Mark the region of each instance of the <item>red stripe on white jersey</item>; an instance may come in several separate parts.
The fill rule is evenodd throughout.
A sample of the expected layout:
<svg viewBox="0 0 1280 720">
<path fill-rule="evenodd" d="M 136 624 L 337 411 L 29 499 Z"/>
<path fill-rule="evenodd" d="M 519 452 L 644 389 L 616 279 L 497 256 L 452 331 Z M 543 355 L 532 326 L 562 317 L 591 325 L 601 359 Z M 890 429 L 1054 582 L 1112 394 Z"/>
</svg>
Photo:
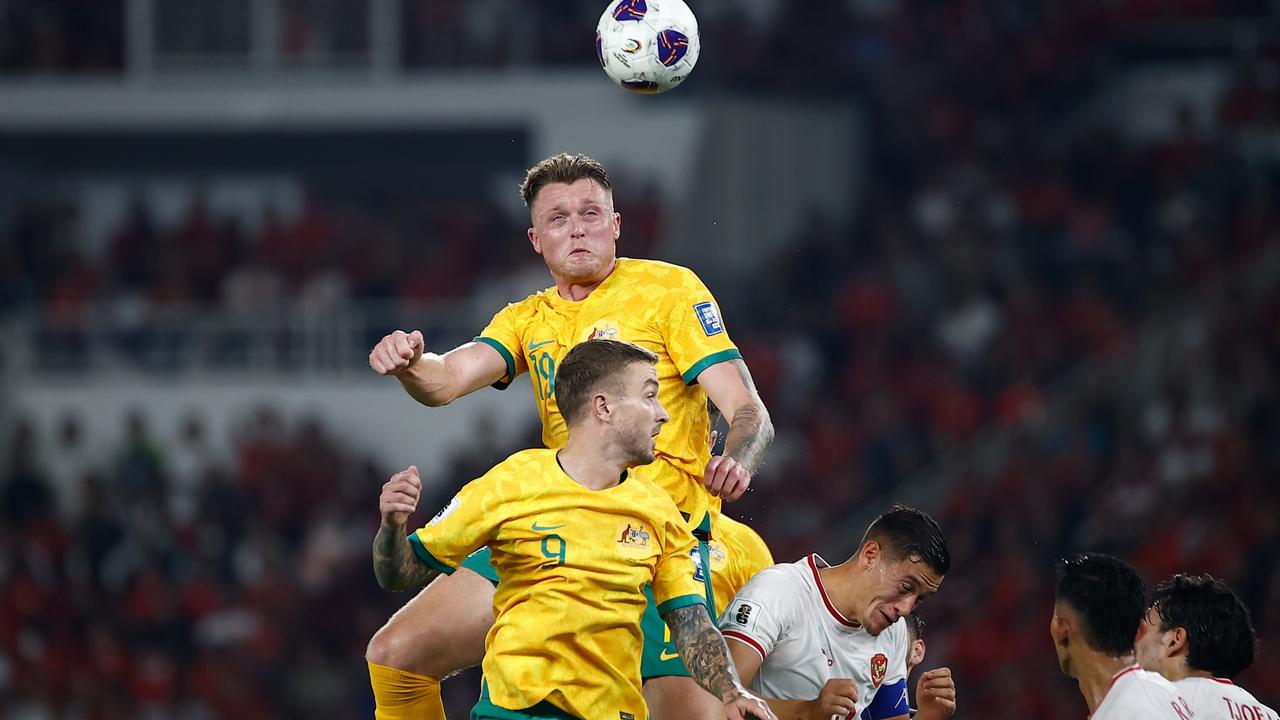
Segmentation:
<svg viewBox="0 0 1280 720">
<path fill-rule="evenodd" d="M 725 637 L 737 640 L 749 646 L 759 654 L 762 660 L 767 656 L 762 646 L 754 639 L 742 633 L 731 630 L 726 630 L 721 632 Z"/>
</svg>

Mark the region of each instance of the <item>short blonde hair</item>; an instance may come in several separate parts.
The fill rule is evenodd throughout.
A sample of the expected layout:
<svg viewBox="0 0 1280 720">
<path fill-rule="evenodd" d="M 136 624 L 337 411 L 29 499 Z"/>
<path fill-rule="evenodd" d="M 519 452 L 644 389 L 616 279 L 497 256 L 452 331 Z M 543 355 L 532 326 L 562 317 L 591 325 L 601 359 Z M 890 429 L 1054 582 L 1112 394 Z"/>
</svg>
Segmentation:
<svg viewBox="0 0 1280 720">
<path fill-rule="evenodd" d="M 581 179 L 587 178 L 595 181 L 607 191 L 612 189 L 607 172 L 600 162 L 584 154 L 559 153 L 539 162 L 527 170 L 525 177 L 520 186 L 520 194 L 525 206 L 530 207 L 541 188 L 549 184 L 558 183 L 569 184 Z"/>
<path fill-rule="evenodd" d="M 603 389 L 613 391 L 618 387 L 619 373 L 629 365 L 637 363 L 657 364 L 659 357 L 650 350 L 628 342 L 605 339 L 594 339 L 585 341 L 573 347 L 565 356 L 556 372 L 554 393 L 558 408 L 566 424 L 572 425 L 588 413 L 591 396 Z"/>
</svg>

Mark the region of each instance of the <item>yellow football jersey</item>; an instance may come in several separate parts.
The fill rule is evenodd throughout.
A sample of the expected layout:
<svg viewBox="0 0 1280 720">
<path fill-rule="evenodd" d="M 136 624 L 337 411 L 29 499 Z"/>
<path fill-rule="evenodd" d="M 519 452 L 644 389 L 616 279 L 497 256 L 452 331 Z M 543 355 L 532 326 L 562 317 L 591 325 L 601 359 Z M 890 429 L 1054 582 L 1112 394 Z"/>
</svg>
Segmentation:
<svg viewBox="0 0 1280 720">
<path fill-rule="evenodd" d="M 618 258 L 614 271 L 584 300 L 574 302 L 561 297 L 554 286 L 505 307 L 475 340 L 492 346 L 507 362 L 507 376 L 496 387 L 504 387 L 520 374 L 530 371 L 543 430 L 543 443 L 550 448 L 563 447 L 568 431 L 554 399 L 554 381 L 557 365 L 574 345 L 594 337 L 624 340 L 646 348 L 658 354 L 659 399 L 671 418 L 657 438 L 656 466 L 667 465 L 680 472 L 659 471 L 651 476 L 696 524 L 710 507 L 718 510 L 721 500 L 711 497 L 700 481 L 709 457 L 707 395 L 696 383 L 697 375 L 713 364 L 742 357 L 728 335 L 711 292 L 690 269 L 658 261 Z"/>
<path fill-rule="evenodd" d="M 774 560 L 769 549 L 762 539 L 752 528 L 725 515 L 715 514 L 712 521 L 714 538 L 709 544 L 712 575 L 717 617 L 722 613 L 739 590 L 758 572 L 773 565 Z"/>
<path fill-rule="evenodd" d="M 487 636 L 483 668 L 492 704 L 517 711 L 545 701 L 577 717 L 647 717 L 641 689 L 640 659 L 643 640 L 640 621 L 646 602 L 643 587 L 651 582 L 660 613 L 705 602 L 690 558 L 695 540 L 671 499 L 648 476 L 645 468 L 633 468 L 619 485 L 598 492 L 587 489 L 565 474 L 552 449 L 533 449 L 514 454 L 480 478 L 467 484 L 429 523 L 409 536 L 418 558 L 449 574 L 472 552 L 487 544 L 500 579 L 494 599 L 496 621 Z"/>
</svg>

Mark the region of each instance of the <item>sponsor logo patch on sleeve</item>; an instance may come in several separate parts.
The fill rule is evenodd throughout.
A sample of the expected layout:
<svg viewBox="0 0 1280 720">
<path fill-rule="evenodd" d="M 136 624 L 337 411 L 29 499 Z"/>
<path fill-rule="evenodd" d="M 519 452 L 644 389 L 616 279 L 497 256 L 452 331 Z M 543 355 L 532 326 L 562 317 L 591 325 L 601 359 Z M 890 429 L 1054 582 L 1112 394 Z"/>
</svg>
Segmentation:
<svg viewBox="0 0 1280 720">
<path fill-rule="evenodd" d="M 704 333 L 708 336 L 713 336 L 724 332 L 724 327 L 714 304 L 708 301 L 697 304 L 693 306 L 694 312 L 702 326 Z"/>
<path fill-rule="evenodd" d="M 754 627 L 759 613 L 758 609 L 750 603 L 743 601 L 736 601 L 730 609 L 729 617 L 735 625 L 743 628 L 748 631 L 754 631 Z"/>
<path fill-rule="evenodd" d="M 455 495 L 448 504 L 437 513 L 427 524 L 434 525 L 440 522 L 455 511 L 459 507 L 461 502 L 459 497 Z"/>
</svg>

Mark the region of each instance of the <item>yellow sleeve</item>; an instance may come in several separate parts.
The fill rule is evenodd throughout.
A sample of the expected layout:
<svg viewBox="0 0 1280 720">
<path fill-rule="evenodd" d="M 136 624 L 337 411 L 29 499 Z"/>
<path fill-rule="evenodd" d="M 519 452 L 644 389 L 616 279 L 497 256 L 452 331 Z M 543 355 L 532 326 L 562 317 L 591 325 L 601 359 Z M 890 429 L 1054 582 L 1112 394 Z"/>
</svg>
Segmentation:
<svg viewBox="0 0 1280 720">
<path fill-rule="evenodd" d="M 464 559 L 491 540 L 501 519 L 500 514 L 489 511 L 493 505 L 493 484 L 487 475 L 465 485 L 426 525 L 409 535 L 410 546 L 421 560 L 444 574 L 452 574 Z"/>
<path fill-rule="evenodd" d="M 668 352 L 687 386 L 694 384 L 699 374 L 708 367 L 720 362 L 740 358 L 741 354 L 730 339 L 713 296 L 703 283 L 692 271 L 684 270 L 677 284 L 665 295 L 663 308 L 665 321 L 662 330 Z"/>
<path fill-rule="evenodd" d="M 672 503 L 671 510 L 664 524 L 662 551 L 656 563 L 655 577 L 652 586 L 659 616 L 689 605 L 706 604 L 704 584 L 695 578 L 695 570 L 691 554 L 695 544 L 695 538 Z"/>
<path fill-rule="evenodd" d="M 504 389 L 520 375 L 528 370 L 521 347 L 524 322 L 521 304 L 511 303 L 496 314 L 491 321 L 473 341 L 488 345 L 497 351 L 506 362 L 507 373 L 504 378 L 493 385 L 496 389 Z"/>
</svg>

